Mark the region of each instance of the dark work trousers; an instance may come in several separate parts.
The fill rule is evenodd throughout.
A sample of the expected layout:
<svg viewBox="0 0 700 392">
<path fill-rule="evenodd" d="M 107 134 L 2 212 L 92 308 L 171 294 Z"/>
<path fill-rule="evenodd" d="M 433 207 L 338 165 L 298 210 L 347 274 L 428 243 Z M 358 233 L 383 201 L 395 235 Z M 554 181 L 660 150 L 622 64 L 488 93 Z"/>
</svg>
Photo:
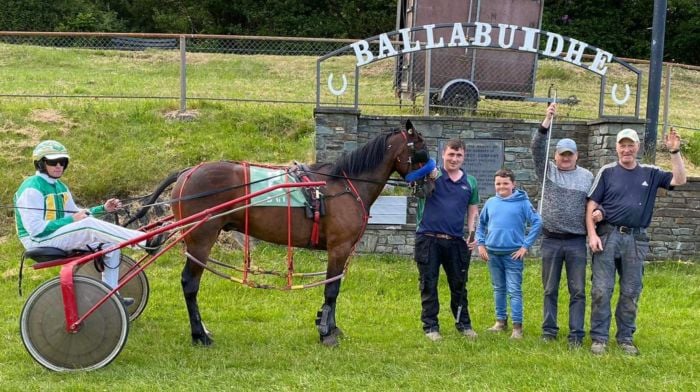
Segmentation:
<svg viewBox="0 0 700 392">
<path fill-rule="evenodd" d="M 594 341 L 608 342 L 611 321 L 611 298 L 614 290 L 616 273 L 619 274 L 619 296 L 615 313 L 617 327 L 616 340 L 620 342 L 632 342 L 633 336 L 636 329 L 637 304 L 643 288 L 642 282 L 644 267 L 644 260 L 649 250 L 649 240 L 646 233 L 626 234 L 613 230 L 600 236 L 603 246 L 603 252 L 594 253 L 592 258 L 591 319 L 590 337 Z"/>
<path fill-rule="evenodd" d="M 449 239 L 442 239 L 418 234 L 415 240 L 415 258 L 419 274 L 419 285 L 422 305 L 421 318 L 425 333 L 439 331 L 438 315 L 439 311 L 438 284 L 441 264 L 445 271 L 451 295 L 450 307 L 455 320 L 455 325 L 458 330 L 471 329 L 471 322 L 468 309 L 468 305 L 466 283 L 468 279 L 468 271 L 471 253 L 465 241 L 461 238 Z"/>
<path fill-rule="evenodd" d="M 585 286 L 587 255 L 586 236 L 578 236 L 566 239 L 558 239 L 545 236 L 542 241 L 541 249 L 542 257 L 542 282 L 544 291 L 543 306 L 543 317 L 542 330 L 544 335 L 556 337 L 559 329 L 557 324 L 558 296 L 562 269 L 565 268 L 569 295 L 569 332 L 568 339 L 572 341 L 581 342 L 585 334 L 584 327 L 586 299 Z"/>
</svg>

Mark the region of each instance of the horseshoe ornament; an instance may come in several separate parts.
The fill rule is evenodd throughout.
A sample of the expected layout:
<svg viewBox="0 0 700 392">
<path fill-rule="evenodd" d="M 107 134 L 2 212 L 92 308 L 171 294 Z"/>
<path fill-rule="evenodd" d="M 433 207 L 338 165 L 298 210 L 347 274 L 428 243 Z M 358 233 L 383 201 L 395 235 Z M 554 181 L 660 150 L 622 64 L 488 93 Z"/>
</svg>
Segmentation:
<svg viewBox="0 0 700 392">
<path fill-rule="evenodd" d="M 618 99 L 617 94 L 617 90 L 618 84 L 614 84 L 611 91 L 611 96 L 613 100 L 617 105 L 621 106 L 627 102 L 629 100 L 630 96 L 630 88 L 628 84 L 625 84 L 625 94 L 623 98 L 622 99 Z"/>
<path fill-rule="evenodd" d="M 345 92 L 347 88 L 347 79 L 345 75 L 346 74 L 342 74 L 342 79 L 343 83 L 341 88 L 337 91 L 333 86 L 333 73 L 330 73 L 329 75 L 327 84 L 330 91 L 333 95 L 338 96 L 343 95 Z"/>
</svg>

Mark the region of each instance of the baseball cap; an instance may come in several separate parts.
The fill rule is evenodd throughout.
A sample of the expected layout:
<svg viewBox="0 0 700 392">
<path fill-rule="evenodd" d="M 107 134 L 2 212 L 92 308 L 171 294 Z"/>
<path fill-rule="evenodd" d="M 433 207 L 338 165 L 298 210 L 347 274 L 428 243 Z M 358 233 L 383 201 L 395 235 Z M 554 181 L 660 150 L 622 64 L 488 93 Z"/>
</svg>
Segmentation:
<svg viewBox="0 0 700 392">
<path fill-rule="evenodd" d="M 632 129 L 628 128 L 622 130 L 617 134 L 616 141 L 618 144 L 623 139 L 629 139 L 636 143 L 640 143 L 639 137 L 636 131 Z"/>
<path fill-rule="evenodd" d="M 577 153 L 577 146 L 574 140 L 568 138 L 564 138 L 559 141 L 556 146 L 556 153 L 559 154 L 566 152 Z"/>
</svg>

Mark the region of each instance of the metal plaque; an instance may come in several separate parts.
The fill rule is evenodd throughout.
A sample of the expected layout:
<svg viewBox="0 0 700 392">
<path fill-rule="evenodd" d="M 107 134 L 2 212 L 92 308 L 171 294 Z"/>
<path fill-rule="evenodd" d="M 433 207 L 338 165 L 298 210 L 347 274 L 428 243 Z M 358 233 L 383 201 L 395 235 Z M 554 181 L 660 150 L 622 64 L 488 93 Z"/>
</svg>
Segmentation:
<svg viewBox="0 0 700 392">
<path fill-rule="evenodd" d="M 489 197 L 495 195 L 494 182 L 494 174 L 503 167 L 504 159 L 504 141 L 499 139 L 468 139 L 462 141 L 466 144 L 465 161 L 461 169 L 466 173 L 476 177 L 480 198 L 482 203 Z M 438 142 L 439 150 L 437 160 L 440 167 L 442 167 L 442 154 L 447 140 L 441 140 Z"/>
</svg>

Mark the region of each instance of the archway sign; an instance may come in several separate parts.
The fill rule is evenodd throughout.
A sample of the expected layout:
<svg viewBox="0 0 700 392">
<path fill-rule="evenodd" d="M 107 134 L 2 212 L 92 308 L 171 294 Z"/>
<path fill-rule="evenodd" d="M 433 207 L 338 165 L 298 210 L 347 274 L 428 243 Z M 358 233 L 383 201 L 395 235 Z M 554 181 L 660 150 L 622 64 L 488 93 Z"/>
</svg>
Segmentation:
<svg viewBox="0 0 700 392">
<path fill-rule="evenodd" d="M 355 93 L 351 103 L 347 100 L 342 103 L 357 108 L 359 100 L 360 68 L 390 58 L 397 58 L 397 71 L 402 60 L 415 53 L 442 50 L 493 50 L 526 52 L 568 63 L 594 74 L 600 81 L 599 116 L 605 117 L 606 102 L 608 107 L 620 107 L 631 104 L 632 91 L 630 83 L 634 86 L 634 117 L 638 119 L 641 90 L 641 71 L 609 52 L 579 40 L 535 28 L 508 24 L 475 23 L 451 23 L 423 25 L 380 34 L 371 38 L 359 40 L 323 56 L 317 60 L 317 107 L 339 105 L 339 98 L 348 95 L 350 89 Z M 609 70 L 614 65 L 621 70 L 610 76 Z M 348 56 L 355 60 L 349 65 Z M 424 68 L 430 71 L 430 65 L 426 64 Z M 322 90 L 323 83 L 328 87 Z M 352 82 L 348 84 L 348 75 Z"/>
</svg>

